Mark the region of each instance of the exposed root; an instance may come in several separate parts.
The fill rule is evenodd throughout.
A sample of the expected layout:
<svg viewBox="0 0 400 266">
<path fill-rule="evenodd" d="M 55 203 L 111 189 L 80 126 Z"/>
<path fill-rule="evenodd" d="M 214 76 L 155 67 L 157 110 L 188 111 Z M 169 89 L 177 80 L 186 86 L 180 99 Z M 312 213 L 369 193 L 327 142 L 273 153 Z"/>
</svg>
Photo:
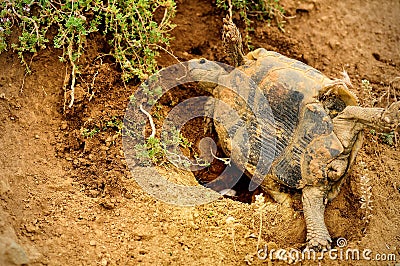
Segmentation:
<svg viewBox="0 0 400 266">
<path fill-rule="evenodd" d="M 64 97 L 63 112 L 65 113 L 67 101 L 67 87 L 70 79 L 70 75 L 68 73 L 68 66 L 66 66 L 65 71 L 65 75 L 63 85 Z"/>
<path fill-rule="evenodd" d="M 77 69 L 75 64 L 73 60 L 72 51 L 72 46 L 71 44 L 68 48 L 68 54 L 72 68 L 71 77 L 70 95 L 71 98 L 69 103 L 68 108 L 71 108 L 73 105 L 75 97 L 74 92 L 75 92 L 76 74 Z"/>
<path fill-rule="evenodd" d="M 235 218 L 231 216 L 226 219 L 226 223 L 230 228 L 231 232 L 231 236 L 234 249 L 235 255 L 237 252 L 237 250 L 235 238 L 235 226 L 236 228 Z"/>
<path fill-rule="evenodd" d="M 232 4 L 231 0 L 228 0 L 229 10 L 228 8 L 229 15 L 228 13 L 229 18 L 228 16 L 229 21 L 232 21 L 233 14 L 232 9 Z"/>
<path fill-rule="evenodd" d="M 96 77 L 99 73 L 99 71 L 95 71 L 97 72 L 93 75 L 92 83 L 91 81 L 90 91 L 92 91 L 92 93 L 91 93 L 88 101 L 90 102 L 92 99 L 94 95 L 94 90 L 93 90 L 95 82 Z"/>
<path fill-rule="evenodd" d="M 37 54 L 33 54 L 31 57 L 29 64 L 26 64 L 25 60 L 22 60 L 25 62 L 26 66 L 26 70 L 24 76 L 22 80 L 22 83 L 20 88 L 20 92 L 22 93 L 24 88 L 25 82 L 27 75 L 31 73 L 31 70 L 30 70 L 34 56 L 35 58 Z"/>
<path fill-rule="evenodd" d="M 142 104 L 140 104 L 139 108 L 141 112 L 142 112 L 148 117 L 151 128 L 151 132 L 152 132 L 150 136 L 147 138 L 154 138 L 156 133 L 156 130 L 154 122 L 150 113 L 149 113 L 145 110 L 143 108 Z"/>
<path fill-rule="evenodd" d="M 226 165 L 231 166 L 231 158 L 221 158 L 216 156 L 213 152 L 211 147 L 210 146 L 210 151 L 212 156 L 216 159 L 221 161 Z"/>
</svg>

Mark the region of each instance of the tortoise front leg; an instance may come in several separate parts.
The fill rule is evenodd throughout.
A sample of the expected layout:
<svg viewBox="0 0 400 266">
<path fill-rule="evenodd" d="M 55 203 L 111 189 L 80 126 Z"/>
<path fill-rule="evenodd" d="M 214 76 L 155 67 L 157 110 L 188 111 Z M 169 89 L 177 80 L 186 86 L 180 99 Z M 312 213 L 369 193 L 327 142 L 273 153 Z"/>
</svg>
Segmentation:
<svg viewBox="0 0 400 266">
<path fill-rule="evenodd" d="M 307 233 L 307 247 L 319 250 L 326 248 L 326 250 L 330 248 L 331 239 L 329 233 L 327 229 L 324 220 L 325 202 L 325 197 L 326 191 L 323 187 L 305 186 L 302 190 L 302 199 L 304 215 L 306 223 Z"/>
<path fill-rule="evenodd" d="M 338 116 L 333 119 L 335 133 L 341 142 L 345 147 L 351 147 L 354 141 L 354 138 L 362 129 L 367 128 L 375 129 L 379 131 L 388 132 L 396 129 L 400 124 L 400 101 L 393 103 L 386 109 L 380 108 L 365 108 L 358 106 L 347 106 Z"/>
</svg>

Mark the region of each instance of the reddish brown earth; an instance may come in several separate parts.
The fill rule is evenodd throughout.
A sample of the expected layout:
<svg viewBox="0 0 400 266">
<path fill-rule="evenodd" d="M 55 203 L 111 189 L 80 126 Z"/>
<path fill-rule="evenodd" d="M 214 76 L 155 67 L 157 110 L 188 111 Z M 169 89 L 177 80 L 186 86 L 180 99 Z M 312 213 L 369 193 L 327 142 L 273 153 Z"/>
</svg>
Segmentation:
<svg viewBox="0 0 400 266">
<path fill-rule="evenodd" d="M 0 237 L 8 237 L 8 243 L 17 243 L 25 250 L 31 265 L 181 265 L 236 265 L 272 263 L 258 259 L 256 255 L 258 236 L 262 247 L 267 243 L 269 248 L 302 248 L 305 240 L 305 226 L 301 208 L 297 203 L 293 211 L 270 201 L 262 215 L 262 226 L 260 235 L 260 215 L 255 205 L 226 198 L 198 207 L 179 207 L 166 204 L 147 195 L 139 186 L 127 168 L 122 150 L 121 137 L 109 122 L 123 119 L 129 96 L 136 90 L 137 84 L 122 85 L 119 70 L 111 60 L 93 60 L 106 48 L 101 37 L 92 36 L 83 62 L 84 67 L 78 81 L 76 100 L 73 108 L 63 112 L 64 96 L 63 87 L 65 66 L 58 61 L 59 51 L 50 49 L 39 53 L 32 61 L 32 74 L 25 77 L 24 70 L 15 54 L 8 52 L 0 55 L 0 146 Z M 302 61 L 320 70 L 330 77 L 341 77 L 340 72 L 346 69 L 355 87 L 351 89 L 360 99 L 362 106 L 384 106 L 400 97 L 400 3 L 394 0 L 386 1 L 321 1 L 315 0 L 297 2 L 283 1 L 283 5 L 294 18 L 288 20 L 284 33 L 261 22 L 256 22 L 251 36 L 255 47 L 263 47 Z M 398 143 L 391 145 L 383 143 L 381 137 L 366 131 L 366 140 L 352 172 L 338 197 L 327 206 L 325 220 L 333 239 L 346 238 L 348 247 L 361 249 L 368 248 L 374 253 L 395 254 L 400 263 L 400 149 Z M 174 22 L 177 26 L 172 32 L 174 39 L 171 50 L 181 61 L 201 57 L 227 63 L 220 41 L 223 13 L 208 1 L 182 1 L 178 2 L 178 12 Z M 365 222 L 366 210 L 361 208 L 360 198 L 363 193 L 360 182 L 361 176 L 368 176 L 372 192 L 373 206 L 372 215 Z M 200 120 L 185 127 L 184 135 L 195 144 L 204 136 Z M 368 262 L 343 261 L 326 258 L 322 261 L 306 261 L 304 265 L 336 265 L 343 264 L 364 265 Z M 196 173 L 198 179 L 216 177 L 222 165 L 215 165 L 207 172 Z M 160 67 L 175 64 L 175 59 L 166 55 L 159 59 Z M 81 130 L 96 128 L 101 131 L 90 138 L 82 136 Z M 10 252 L 0 259 L 0 265 L 6 258 L 23 259 L 21 255 Z M 370 91 L 362 88 L 361 79 L 368 79 L 373 87 Z M 188 91 L 176 92 L 176 100 L 188 97 Z M 394 265 L 394 263 L 371 261 L 367 263 L 381 265 Z M 162 110 L 167 112 L 170 108 L 167 101 Z M 178 178 L 186 173 L 175 171 Z M 249 202 L 249 196 L 239 199 Z"/>
</svg>

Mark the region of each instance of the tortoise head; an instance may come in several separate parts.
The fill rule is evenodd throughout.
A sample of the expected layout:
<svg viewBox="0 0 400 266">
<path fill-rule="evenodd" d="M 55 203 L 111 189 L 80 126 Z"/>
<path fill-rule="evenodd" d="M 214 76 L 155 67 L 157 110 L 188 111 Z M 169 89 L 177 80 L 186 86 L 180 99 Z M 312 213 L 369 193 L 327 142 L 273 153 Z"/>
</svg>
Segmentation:
<svg viewBox="0 0 400 266">
<path fill-rule="evenodd" d="M 200 82 L 200 85 L 210 92 L 217 86 L 221 76 L 229 73 L 225 70 L 222 66 L 215 62 L 202 58 L 200 59 L 193 59 L 188 62 L 188 71 L 191 78 L 196 81 Z"/>
</svg>

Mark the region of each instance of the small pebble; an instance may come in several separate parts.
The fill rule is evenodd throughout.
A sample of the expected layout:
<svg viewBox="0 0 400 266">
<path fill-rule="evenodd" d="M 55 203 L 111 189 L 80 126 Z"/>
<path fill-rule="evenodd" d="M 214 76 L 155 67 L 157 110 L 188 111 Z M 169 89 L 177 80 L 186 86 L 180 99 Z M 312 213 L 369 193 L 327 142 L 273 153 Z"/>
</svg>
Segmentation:
<svg viewBox="0 0 400 266">
<path fill-rule="evenodd" d="M 231 216 L 230 216 L 226 219 L 226 223 L 229 224 L 231 224 L 235 222 L 235 218 Z"/>
<path fill-rule="evenodd" d="M 219 194 L 226 196 L 232 196 L 230 197 L 236 196 L 236 191 L 232 189 L 224 189 L 220 191 L 219 190 Z"/>
<path fill-rule="evenodd" d="M 60 127 L 61 130 L 66 130 L 68 126 L 69 125 L 65 122 L 62 122 L 61 126 Z"/>
<path fill-rule="evenodd" d="M 101 193 L 97 190 L 89 190 L 90 195 L 93 197 L 96 197 Z"/>
<path fill-rule="evenodd" d="M 95 240 L 91 240 L 89 244 L 92 246 L 96 246 L 96 241 Z"/>
<path fill-rule="evenodd" d="M 35 233 L 37 229 L 35 225 L 31 224 L 27 224 L 26 223 L 25 228 L 28 233 Z"/>
</svg>

